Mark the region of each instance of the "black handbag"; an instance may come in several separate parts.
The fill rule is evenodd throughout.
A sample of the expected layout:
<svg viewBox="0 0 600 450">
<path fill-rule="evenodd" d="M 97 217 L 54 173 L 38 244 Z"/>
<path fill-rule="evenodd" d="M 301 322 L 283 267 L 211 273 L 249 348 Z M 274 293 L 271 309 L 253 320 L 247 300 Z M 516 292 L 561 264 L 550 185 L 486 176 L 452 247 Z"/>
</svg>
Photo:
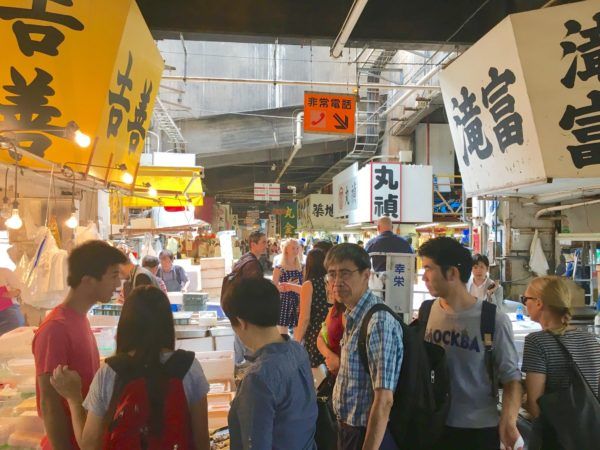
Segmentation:
<svg viewBox="0 0 600 450">
<path fill-rule="evenodd" d="M 557 336 L 552 334 L 569 361 L 570 382 L 569 387 L 558 391 L 542 395 L 537 401 L 541 411 L 540 418 L 542 423 L 552 427 L 558 441 L 565 450 L 600 449 L 600 401 L 596 396 L 574 360 L 571 354 Z"/>
<path fill-rule="evenodd" d="M 318 450 L 336 450 L 337 446 L 337 442 L 338 426 L 337 421 L 332 404 L 332 395 L 335 379 L 330 373 L 321 383 L 317 389 L 317 401 L 318 413 L 315 437 L 315 440 Z"/>
</svg>

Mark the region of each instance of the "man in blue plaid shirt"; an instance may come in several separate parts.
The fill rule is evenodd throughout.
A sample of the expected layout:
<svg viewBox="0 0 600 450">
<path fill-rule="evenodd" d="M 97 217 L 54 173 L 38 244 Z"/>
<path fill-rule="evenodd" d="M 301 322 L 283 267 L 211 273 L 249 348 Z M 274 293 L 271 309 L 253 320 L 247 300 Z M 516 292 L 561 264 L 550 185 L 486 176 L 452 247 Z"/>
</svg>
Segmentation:
<svg viewBox="0 0 600 450">
<path fill-rule="evenodd" d="M 367 335 L 367 352 L 370 376 L 361 362 L 358 350 L 358 341 L 363 317 L 372 306 L 383 301 L 368 289 L 368 283 L 371 265 L 369 256 L 364 249 L 354 244 L 341 244 L 331 249 L 326 257 L 327 279 L 333 296 L 347 307 L 345 314 L 346 324 L 341 346 L 340 367 L 333 394 L 333 406 L 339 422 L 338 450 L 396 450 L 397 448 L 388 429 L 389 416 L 393 402 L 393 396 L 399 378 L 403 355 L 402 328 L 392 315 L 384 311 L 376 312 L 370 320 Z"/>
</svg>

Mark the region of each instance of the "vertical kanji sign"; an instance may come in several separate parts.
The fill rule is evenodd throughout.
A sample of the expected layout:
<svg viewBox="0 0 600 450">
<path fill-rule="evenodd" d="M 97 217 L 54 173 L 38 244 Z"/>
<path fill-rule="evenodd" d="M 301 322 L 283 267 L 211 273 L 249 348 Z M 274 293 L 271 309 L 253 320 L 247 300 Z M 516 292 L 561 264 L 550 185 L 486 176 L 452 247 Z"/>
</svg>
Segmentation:
<svg viewBox="0 0 600 450">
<path fill-rule="evenodd" d="M 387 255 L 386 260 L 385 299 L 387 304 L 397 313 L 408 314 L 409 322 L 412 318 L 412 312 L 414 282 L 415 254 L 392 253 Z"/>
<path fill-rule="evenodd" d="M 347 94 L 340 94 L 316 92 L 304 92 L 304 131 L 308 133 L 354 134 L 355 128 L 356 96 Z"/>
<path fill-rule="evenodd" d="M 379 162 L 375 163 L 370 163 L 371 175 L 371 201 L 370 206 L 372 222 L 377 221 L 381 216 L 389 216 L 393 222 L 401 222 L 401 185 L 402 167 L 400 163 L 388 163 Z"/>
</svg>

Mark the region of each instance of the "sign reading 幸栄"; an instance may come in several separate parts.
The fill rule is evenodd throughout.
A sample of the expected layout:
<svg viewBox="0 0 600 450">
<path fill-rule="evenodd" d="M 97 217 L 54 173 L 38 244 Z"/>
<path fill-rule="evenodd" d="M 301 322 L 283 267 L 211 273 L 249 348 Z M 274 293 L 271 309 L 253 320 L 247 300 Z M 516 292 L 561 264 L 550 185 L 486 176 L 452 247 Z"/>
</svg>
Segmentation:
<svg viewBox="0 0 600 450">
<path fill-rule="evenodd" d="M 356 95 L 315 92 L 304 92 L 304 132 L 311 133 L 355 134 L 355 127 Z"/>
</svg>

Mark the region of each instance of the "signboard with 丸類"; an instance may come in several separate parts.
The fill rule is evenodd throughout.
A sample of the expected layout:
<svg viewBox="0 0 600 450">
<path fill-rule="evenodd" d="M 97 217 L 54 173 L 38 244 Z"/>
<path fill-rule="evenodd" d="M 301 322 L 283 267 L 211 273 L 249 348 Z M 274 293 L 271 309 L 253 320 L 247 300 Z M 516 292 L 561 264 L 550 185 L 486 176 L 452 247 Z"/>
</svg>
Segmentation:
<svg viewBox="0 0 600 450">
<path fill-rule="evenodd" d="M 355 121 L 356 99 L 356 95 L 315 92 L 304 92 L 304 132 L 309 133 L 355 134 Z"/>
<path fill-rule="evenodd" d="M 148 125 L 162 69 L 162 60 L 135 1 L 131 0 L 105 0 L 101 2 L 90 0 L 67 1 L 49 0 L 4 0 L 0 6 L 0 39 L 3 44 L 4 64 L 0 72 L 0 134 L 11 138 L 20 147 L 36 156 L 57 164 L 69 163 L 75 171 L 85 172 L 89 164 L 105 166 L 123 164 L 133 173 L 143 147 L 143 138 Z M 122 116 L 123 139 L 112 143 L 105 139 L 110 106 L 110 91 L 118 76 L 119 58 L 130 51 L 137 64 L 126 77 L 128 107 Z M 92 144 L 87 148 L 82 149 L 69 139 L 65 132 L 74 121 L 81 131 L 92 138 Z M 47 169 L 43 163 L 25 156 L 20 163 L 24 166 Z M 104 179 L 107 173 L 106 168 L 89 169 L 90 174 Z M 133 132 L 140 133 L 139 145 L 127 145 Z M 8 152 L 0 150 L 0 162 L 12 162 Z M 142 110 L 147 113 L 146 120 L 140 120 Z M 142 101 L 143 93 L 148 93 L 148 101 Z M 151 82 L 153 91 L 146 89 Z"/>
</svg>

